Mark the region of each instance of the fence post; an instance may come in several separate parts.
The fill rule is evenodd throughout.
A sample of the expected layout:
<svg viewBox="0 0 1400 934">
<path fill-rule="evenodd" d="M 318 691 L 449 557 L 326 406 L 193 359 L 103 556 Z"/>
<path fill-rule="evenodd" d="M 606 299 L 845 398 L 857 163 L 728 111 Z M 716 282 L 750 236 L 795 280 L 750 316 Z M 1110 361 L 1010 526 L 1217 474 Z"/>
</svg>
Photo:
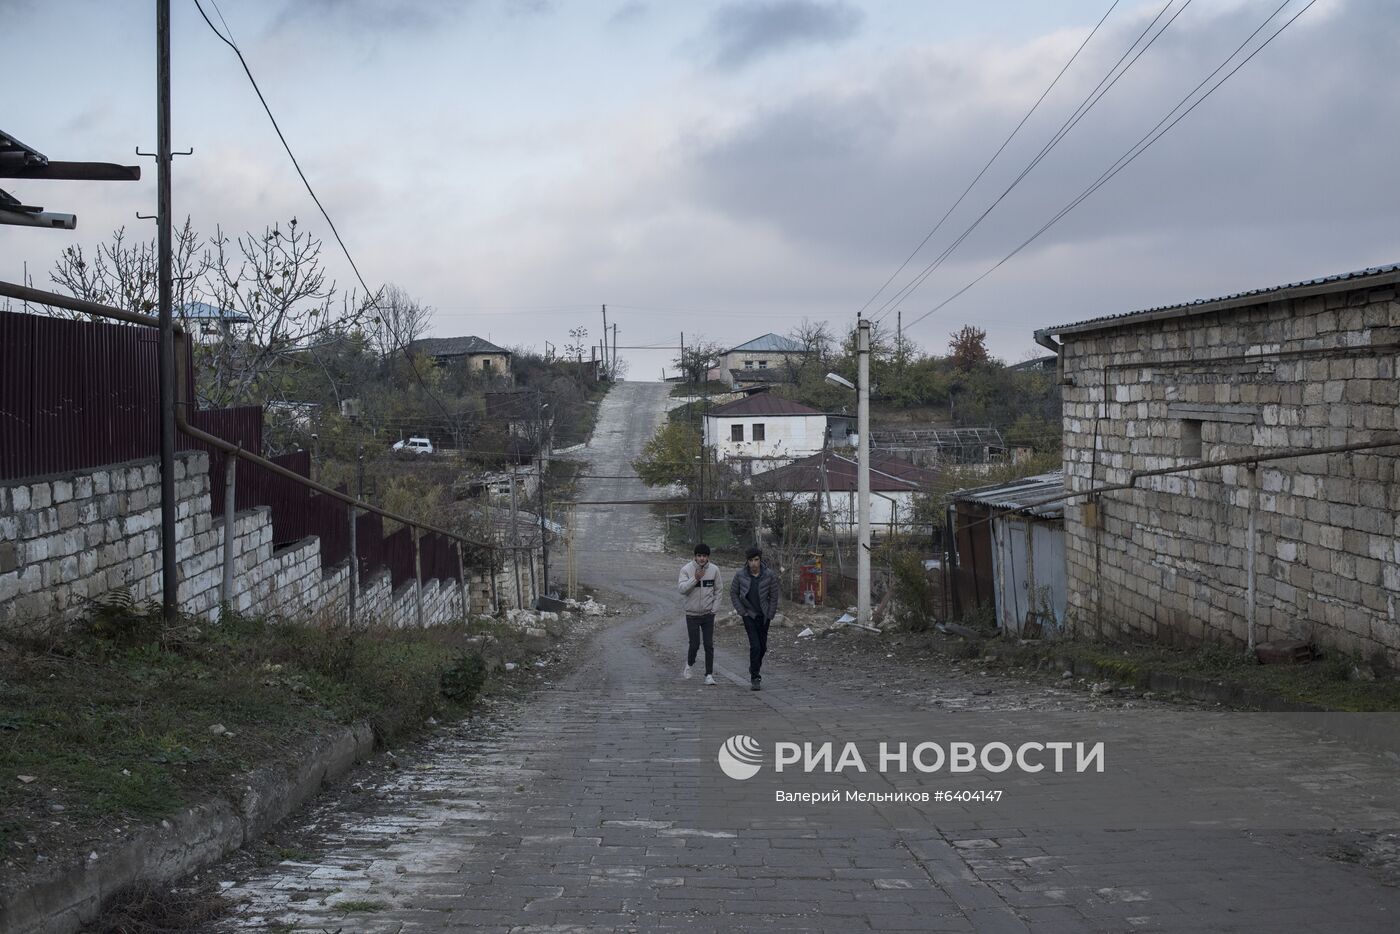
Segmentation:
<svg viewBox="0 0 1400 934">
<path fill-rule="evenodd" d="M 348 510 L 349 536 L 349 566 L 348 599 L 348 614 L 349 624 L 353 627 L 357 621 L 357 612 L 359 581 L 359 574 L 357 540 L 357 508 L 349 505 Z"/>
<path fill-rule="evenodd" d="M 238 457 L 235 453 L 226 453 L 225 474 L 224 509 L 223 561 L 221 591 L 221 602 L 226 609 L 232 604 L 233 598 L 236 527 L 236 472 Z"/>
<path fill-rule="evenodd" d="M 470 607 L 463 555 L 463 545 L 459 541 L 456 546 L 456 553 L 458 569 L 458 589 L 462 615 L 464 622 L 470 615 Z"/>
<path fill-rule="evenodd" d="M 420 533 L 417 526 L 412 526 L 412 535 L 416 584 L 415 591 L 415 611 L 417 627 L 422 628 L 424 624 L 423 617 L 422 594 L 423 584 L 420 539 Z"/>
</svg>

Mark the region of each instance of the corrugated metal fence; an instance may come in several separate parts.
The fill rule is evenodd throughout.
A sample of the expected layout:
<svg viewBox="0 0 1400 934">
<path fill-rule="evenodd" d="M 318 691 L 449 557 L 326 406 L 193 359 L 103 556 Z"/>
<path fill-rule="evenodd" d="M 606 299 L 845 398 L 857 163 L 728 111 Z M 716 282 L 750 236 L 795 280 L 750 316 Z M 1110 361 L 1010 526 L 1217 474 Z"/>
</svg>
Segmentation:
<svg viewBox="0 0 1400 934">
<path fill-rule="evenodd" d="M 158 456 L 157 332 L 144 327 L 0 312 L 0 481 L 74 471 Z M 276 547 L 293 544 L 313 535 L 321 539 L 323 567 L 330 569 L 350 557 L 348 506 L 247 461 L 239 461 L 235 486 L 235 510 L 269 506 Z M 381 516 L 366 513 L 357 519 L 356 542 L 362 579 L 386 567 L 396 587 L 415 578 L 411 529 L 405 527 L 385 537 Z M 215 410 L 190 409 L 189 424 L 259 455 L 262 451 L 263 410 L 254 406 Z M 454 546 L 447 537 L 431 533 L 420 536 L 423 579 L 459 580 L 459 567 Z M 210 510 L 217 519 L 224 514 L 226 453 L 181 435 L 176 438 L 178 450 L 204 450 L 210 458 Z M 300 451 L 270 459 L 302 476 L 310 477 L 310 452 Z M 193 363 L 188 344 L 184 347 L 185 398 L 193 400 Z"/>
</svg>

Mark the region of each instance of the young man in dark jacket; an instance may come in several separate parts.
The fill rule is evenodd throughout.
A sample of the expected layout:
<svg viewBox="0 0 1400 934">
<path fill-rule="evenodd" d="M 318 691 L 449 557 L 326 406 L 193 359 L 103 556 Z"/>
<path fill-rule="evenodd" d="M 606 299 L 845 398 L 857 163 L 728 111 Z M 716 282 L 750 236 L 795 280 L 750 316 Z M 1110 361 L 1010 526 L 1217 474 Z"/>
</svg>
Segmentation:
<svg viewBox="0 0 1400 934">
<path fill-rule="evenodd" d="M 746 568 L 734 574 L 730 587 L 731 602 L 734 609 L 743 619 L 750 646 L 750 662 L 751 690 L 761 690 L 761 666 L 767 647 L 767 638 L 770 624 L 777 611 L 779 596 L 779 583 L 775 574 L 762 560 L 762 551 L 755 547 L 746 552 Z"/>
</svg>

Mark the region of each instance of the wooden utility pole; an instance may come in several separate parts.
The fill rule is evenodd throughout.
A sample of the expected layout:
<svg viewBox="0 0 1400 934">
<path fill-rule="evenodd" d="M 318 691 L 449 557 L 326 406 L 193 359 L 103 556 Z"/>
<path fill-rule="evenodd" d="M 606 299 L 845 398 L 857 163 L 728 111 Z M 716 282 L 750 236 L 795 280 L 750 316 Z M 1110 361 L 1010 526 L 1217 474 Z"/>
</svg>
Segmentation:
<svg viewBox="0 0 1400 934">
<path fill-rule="evenodd" d="M 175 408 L 176 392 L 175 347 L 172 309 L 171 162 L 170 0 L 156 0 L 157 68 L 158 198 L 157 223 L 159 344 L 158 379 L 160 407 L 161 518 L 162 552 L 162 609 L 165 623 L 175 624 L 178 614 L 178 578 L 176 528 L 177 509 L 175 475 Z"/>
<path fill-rule="evenodd" d="M 603 327 L 600 344 L 602 365 L 610 371 L 610 367 L 608 361 L 608 328 L 606 308 L 605 304 L 601 305 Z"/>
<path fill-rule="evenodd" d="M 523 610 L 524 606 L 519 560 L 520 545 L 519 540 L 517 492 L 517 478 L 518 472 L 516 467 L 513 463 L 511 470 L 510 485 L 510 495 L 511 513 L 510 522 L 511 530 L 513 569 L 518 608 Z"/>
</svg>

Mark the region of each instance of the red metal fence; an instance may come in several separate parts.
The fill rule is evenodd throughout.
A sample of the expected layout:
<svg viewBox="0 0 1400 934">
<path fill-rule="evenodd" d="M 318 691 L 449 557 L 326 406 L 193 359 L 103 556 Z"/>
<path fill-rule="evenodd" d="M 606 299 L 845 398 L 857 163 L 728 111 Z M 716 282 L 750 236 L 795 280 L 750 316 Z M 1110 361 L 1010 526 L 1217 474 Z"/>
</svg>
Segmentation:
<svg viewBox="0 0 1400 934">
<path fill-rule="evenodd" d="M 0 481 L 81 470 L 159 455 L 157 360 L 157 332 L 144 327 L 0 312 Z M 275 547 L 291 545 L 313 535 L 320 537 L 323 568 L 333 567 L 350 557 L 349 506 L 257 465 L 239 461 L 235 486 L 235 510 L 270 507 Z M 396 587 L 415 578 L 411 529 L 404 528 L 385 537 L 381 516 L 366 513 L 357 520 L 356 542 L 362 579 L 386 567 Z M 263 410 L 254 406 L 215 410 L 189 409 L 189 424 L 256 454 L 262 454 Z M 430 532 L 419 539 L 424 579 L 459 580 L 455 548 L 447 537 Z M 226 452 L 179 434 L 178 450 L 203 450 L 209 455 L 210 509 L 216 518 L 224 515 Z M 302 451 L 270 459 L 302 476 L 310 477 L 310 452 Z M 193 362 L 188 345 L 184 347 L 185 399 L 193 399 Z"/>
</svg>

